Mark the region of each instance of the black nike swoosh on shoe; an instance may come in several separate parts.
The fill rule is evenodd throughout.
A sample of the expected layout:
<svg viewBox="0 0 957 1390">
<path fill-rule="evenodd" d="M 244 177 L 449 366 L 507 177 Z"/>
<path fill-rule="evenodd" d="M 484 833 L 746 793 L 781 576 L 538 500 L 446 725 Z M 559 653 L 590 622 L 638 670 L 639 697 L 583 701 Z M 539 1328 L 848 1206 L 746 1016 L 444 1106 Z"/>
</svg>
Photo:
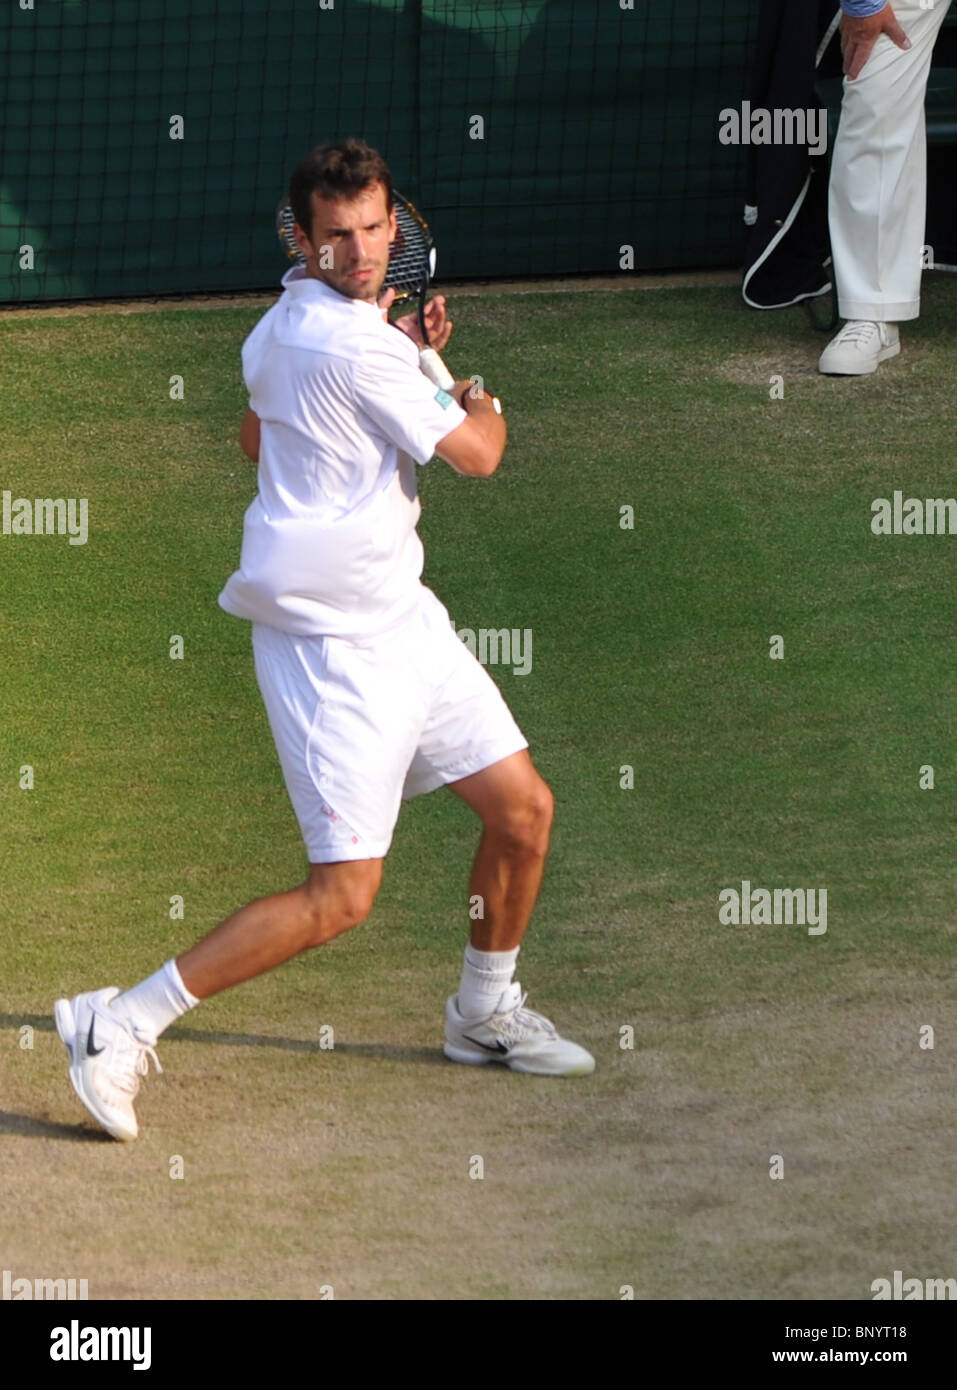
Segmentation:
<svg viewBox="0 0 957 1390">
<path fill-rule="evenodd" d="M 91 1021 L 87 1039 L 87 1055 L 92 1056 L 97 1055 L 103 1051 L 105 1045 L 98 1048 L 94 1046 L 94 1030 L 95 1014 Z"/>
<path fill-rule="evenodd" d="M 484 1043 L 467 1035 L 463 1034 L 464 1038 L 487 1051 L 499 1054 L 508 1054 L 509 1048 L 499 1040 L 493 1045 Z"/>
</svg>

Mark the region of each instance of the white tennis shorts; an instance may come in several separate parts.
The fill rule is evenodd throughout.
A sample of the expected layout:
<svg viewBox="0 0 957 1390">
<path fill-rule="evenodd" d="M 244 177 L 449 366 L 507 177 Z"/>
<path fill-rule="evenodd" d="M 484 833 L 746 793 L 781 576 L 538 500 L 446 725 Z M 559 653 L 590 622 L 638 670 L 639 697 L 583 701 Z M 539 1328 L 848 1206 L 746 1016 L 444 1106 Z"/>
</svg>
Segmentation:
<svg viewBox="0 0 957 1390">
<path fill-rule="evenodd" d="M 366 646 L 332 636 L 295 636 L 262 624 L 252 624 L 252 638 L 256 673 L 290 797 L 311 864 L 386 857 L 402 802 L 482 770 L 529 746 L 492 678 L 453 630 L 447 610 L 432 591 L 423 585 L 420 605 L 412 617 Z"/>
</svg>

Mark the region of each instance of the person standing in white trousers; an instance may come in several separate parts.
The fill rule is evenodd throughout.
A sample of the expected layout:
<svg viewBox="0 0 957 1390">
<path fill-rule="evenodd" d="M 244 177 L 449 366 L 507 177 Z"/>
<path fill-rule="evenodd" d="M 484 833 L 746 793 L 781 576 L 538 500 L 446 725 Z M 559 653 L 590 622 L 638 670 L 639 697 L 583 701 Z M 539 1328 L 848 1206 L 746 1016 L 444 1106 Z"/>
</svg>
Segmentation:
<svg viewBox="0 0 957 1390">
<path fill-rule="evenodd" d="M 866 375 L 900 352 L 899 323 L 919 317 L 926 206 L 926 140 L 924 101 L 934 45 L 952 0 L 842 0 L 842 47 L 845 77 L 841 116 L 833 154 L 829 193 L 829 220 L 833 262 L 840 315 L 848 321 L 820 356 L 819 370 L 826 375 Z"/>
</svg>

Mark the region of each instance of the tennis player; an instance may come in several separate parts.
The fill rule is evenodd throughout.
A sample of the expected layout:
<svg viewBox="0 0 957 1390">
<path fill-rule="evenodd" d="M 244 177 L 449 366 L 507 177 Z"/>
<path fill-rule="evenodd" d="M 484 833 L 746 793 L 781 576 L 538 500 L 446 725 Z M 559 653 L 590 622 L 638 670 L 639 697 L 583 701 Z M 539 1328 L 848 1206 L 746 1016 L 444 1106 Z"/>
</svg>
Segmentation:
<svg viewBox="0 0 957 1390">
<path fill-rule="evenodd" d="M 458 991 L 446 1003 L 444 1053 L 454 1061 L 546 1075 L 581 1075 L 594 1070 L 593 1057 L 530 1008 L 514 975 L 520 945 L 538 894 L 549 842 L 553 797 L 529 758 L 528 745 L 491 677 L 454 633 L 447 610 L 420 578 L 423 566 L 416 470 L 437 455 L 464 476 L 489 477 L 505 453 L 506 427 L 498 402 L 468 380 L 441 391 L 418 369 L 420 334 L 415 314 L 390 325 L 385 313 L 393 293 L 381 294 L 396 226 L 389 169 L 380 155 L 359 140 L 319 147 L 297 164 L 289 184 L 296 239 L 307 260 L 283 278 L 284 294 L 252 330 L 241 351 L 250 404 L 241 427 L 240 446 L 258 465 L 258 494 L 246 512 L 240 566 L 219 597 L 225 611 L 250 622 L 256 674 L 310 864 L 305 883 L 242 908 L 181 956 L 124 993 L 112 986 L 56 1001 L 56 1027 L 69 1052 L 71 1083 L 92 1116 L 117 1140 L 136 1139 L 135 1098 L 162 1031 L 200 1002 L 333 939 L 366 919 L 374 902 L 402 800 L 448 786 L 478 814 L 483 827 L 468 889 L 485 914 L 472 921 Z M 427 306 L 429 336 L 440 351 L 452 330 L 440 295 Z"/>
</svg>

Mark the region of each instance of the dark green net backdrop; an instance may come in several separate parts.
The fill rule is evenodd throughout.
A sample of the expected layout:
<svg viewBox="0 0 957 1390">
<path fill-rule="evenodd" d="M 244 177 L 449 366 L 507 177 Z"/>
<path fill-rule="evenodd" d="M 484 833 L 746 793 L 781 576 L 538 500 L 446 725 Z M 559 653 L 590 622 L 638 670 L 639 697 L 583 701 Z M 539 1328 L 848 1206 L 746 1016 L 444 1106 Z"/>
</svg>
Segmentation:
<svg viewBox="0 0 957 1390">
<path fill-rule="evenodd" d="M 275 285 L 283 267 L 271 230 L 274 205 L 297 158 L 319 140 L 361 135 L 387 155 L 399 188 L 421 206 L 437 234 L 442 279 L 618 272 L 621 245 L 634 246 L 635 270 L 736 264 L 740 258 L 744 153 L 717 143 L 718 112 L 746 94 L 757 0 L 634 0 L 634 9 L 613 0 L 38 0 L 33 10 L 7 0 L 0 11 L 0 300 L 10 302 L 252 289 Z M 21 269 L 23 246 L 33 247 L 34 269 Z M 184 139 L 169 138 L 173 117 L 182 117 Z"/>
</svg>

